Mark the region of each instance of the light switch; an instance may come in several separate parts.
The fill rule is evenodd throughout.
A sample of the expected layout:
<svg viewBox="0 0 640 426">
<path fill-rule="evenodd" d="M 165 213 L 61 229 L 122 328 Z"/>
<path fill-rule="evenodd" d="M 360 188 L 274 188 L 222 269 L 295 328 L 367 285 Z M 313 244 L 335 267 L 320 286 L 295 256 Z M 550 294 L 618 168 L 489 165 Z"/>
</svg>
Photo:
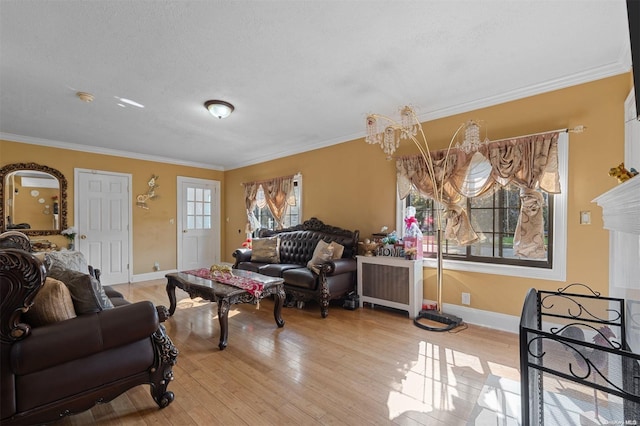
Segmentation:
<svg viewBox="0 0 640 426">
<path fill-rule="evenodd" d="M 591 224 L 591 212 L 589 211 L 581 211 L 580 214 L 580 224 L 585 225 Z"/>
</svg>

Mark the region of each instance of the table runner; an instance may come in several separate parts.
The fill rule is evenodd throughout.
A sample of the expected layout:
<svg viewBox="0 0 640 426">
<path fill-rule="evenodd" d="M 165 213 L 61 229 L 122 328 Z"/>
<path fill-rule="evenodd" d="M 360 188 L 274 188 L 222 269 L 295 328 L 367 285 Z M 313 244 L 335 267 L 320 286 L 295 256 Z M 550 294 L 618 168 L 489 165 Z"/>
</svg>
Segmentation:
<svg viewBox="0 0 640 426">
<path fill-rule="evenodd" d="M 220 273 L 212 274 L 210 270 L 205 268 L 185 271 L 182 273 L 193 275 L 201 278 L 208 279 L 240 288 L 246 291 L 254 297 L 259 298 L 264 288 L 264 284 L 256 280 L 249 278 L 235 276 L 230 273 Z"/>
</svg>

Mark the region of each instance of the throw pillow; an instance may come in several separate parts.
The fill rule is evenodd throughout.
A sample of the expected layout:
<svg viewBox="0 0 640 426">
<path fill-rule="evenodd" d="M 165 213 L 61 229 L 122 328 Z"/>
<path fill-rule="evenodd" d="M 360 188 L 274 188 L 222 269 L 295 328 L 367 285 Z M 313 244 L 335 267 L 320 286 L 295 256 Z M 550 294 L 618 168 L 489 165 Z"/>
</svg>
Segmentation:
<svg viewBox="0 0 640 426">
<path fill-rule="evenodd" d="M 34 298 L 33 305 L 25 314 L 25 320 L 34 327 L 38 327 L 76 317 L 74 307 L 70 293 L 68 289 L 64 283 L 53 278 L 47 277 L 43 286 L 38 292 Z"/>
<path fill-rule="evenodd" d="M 100 282 L 90 275 L 64 268 L 62 268 L 58 265 L 54 264 L 48 272 L 48 276 L 62 281 L 69 289 L 75 310 L 77 315 L 98 312 L 104 309 L 113 308 L 113 305 L 105 293 Z"/>
<path fill-rule="evenodd" d="M 333 255 L 332 259 L 341 259 L 344 251 L 344 246 L 334 241 L 333 241 L 328 245 L 332 247 L 333 247 Z"/>
<path fill-rule="evenodd" d="M 258 238 L 252 240 L 252 249 L 251 260 L 252 262 L 273 263 L 280 263 L 279 252 L 279 244 L 280 240 L 276 236 L 271 238 Z"/>
<path fill-rule="evenodd" d="M 49 258 L 49 265 L 51 266 L 55 265 L 60 267 L 69 269 L 83 273 L 88 274 L 89 272 L 88 264 L 86 259 L 82 253 L 77 251 L 54 251 L 50 252 L 47 252 L 45 256 Z"/>
<path fill-rule="evenodd" d="M 317 244 L 315 249 L 311 260 L 307 263 L 307 267 L 318 275 L 320 271 L 318 266 L 325 262 L 331 260 L 334 252 L 334 248 L 324 241 L 320 240 Z"/>
<path fill-rule="evenodd" d="M 46 252 L 36 252 L 31 254 L 35 257 L 41 261 L 44 265 L 47 270 L 49 269 L 52 263 L 51 257 L 47 255 L 49 254 Z"/>
</svg>

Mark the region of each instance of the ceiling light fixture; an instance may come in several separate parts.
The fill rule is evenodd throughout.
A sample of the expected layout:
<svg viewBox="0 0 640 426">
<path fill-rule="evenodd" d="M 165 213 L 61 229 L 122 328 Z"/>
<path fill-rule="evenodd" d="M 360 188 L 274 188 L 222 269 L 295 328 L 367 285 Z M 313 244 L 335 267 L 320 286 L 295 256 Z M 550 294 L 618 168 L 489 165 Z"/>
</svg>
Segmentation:
<svg viewBox="0 0 640 426">
<path fill-rule="evenodd" d="M 233 105 L 227 102 L 219 100 L 209 100 L 204 103 L 205 108 L 208 110 L 211 115 L 220 119 L 228 117 L 235 109 Z"/>
</svg>

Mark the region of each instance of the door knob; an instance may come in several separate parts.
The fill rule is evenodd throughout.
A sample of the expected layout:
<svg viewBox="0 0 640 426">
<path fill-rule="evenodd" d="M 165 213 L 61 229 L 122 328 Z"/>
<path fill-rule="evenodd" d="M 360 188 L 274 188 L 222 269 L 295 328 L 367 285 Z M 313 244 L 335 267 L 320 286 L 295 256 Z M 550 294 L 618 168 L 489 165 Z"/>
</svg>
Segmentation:
<svg viewBox="0 0 640 426">
<path fill-rule="evenodd" d="M 183 230 L 183 233 L 187 233 L 188 231 L 187 230 Z"/>
<path fill-rule="evenodd" d="M 80 239 L 84 239 L 83 240 L 87 238 L 87 236 L 83 234 L 84 235 L 80 235 Z"/>
</svg>

